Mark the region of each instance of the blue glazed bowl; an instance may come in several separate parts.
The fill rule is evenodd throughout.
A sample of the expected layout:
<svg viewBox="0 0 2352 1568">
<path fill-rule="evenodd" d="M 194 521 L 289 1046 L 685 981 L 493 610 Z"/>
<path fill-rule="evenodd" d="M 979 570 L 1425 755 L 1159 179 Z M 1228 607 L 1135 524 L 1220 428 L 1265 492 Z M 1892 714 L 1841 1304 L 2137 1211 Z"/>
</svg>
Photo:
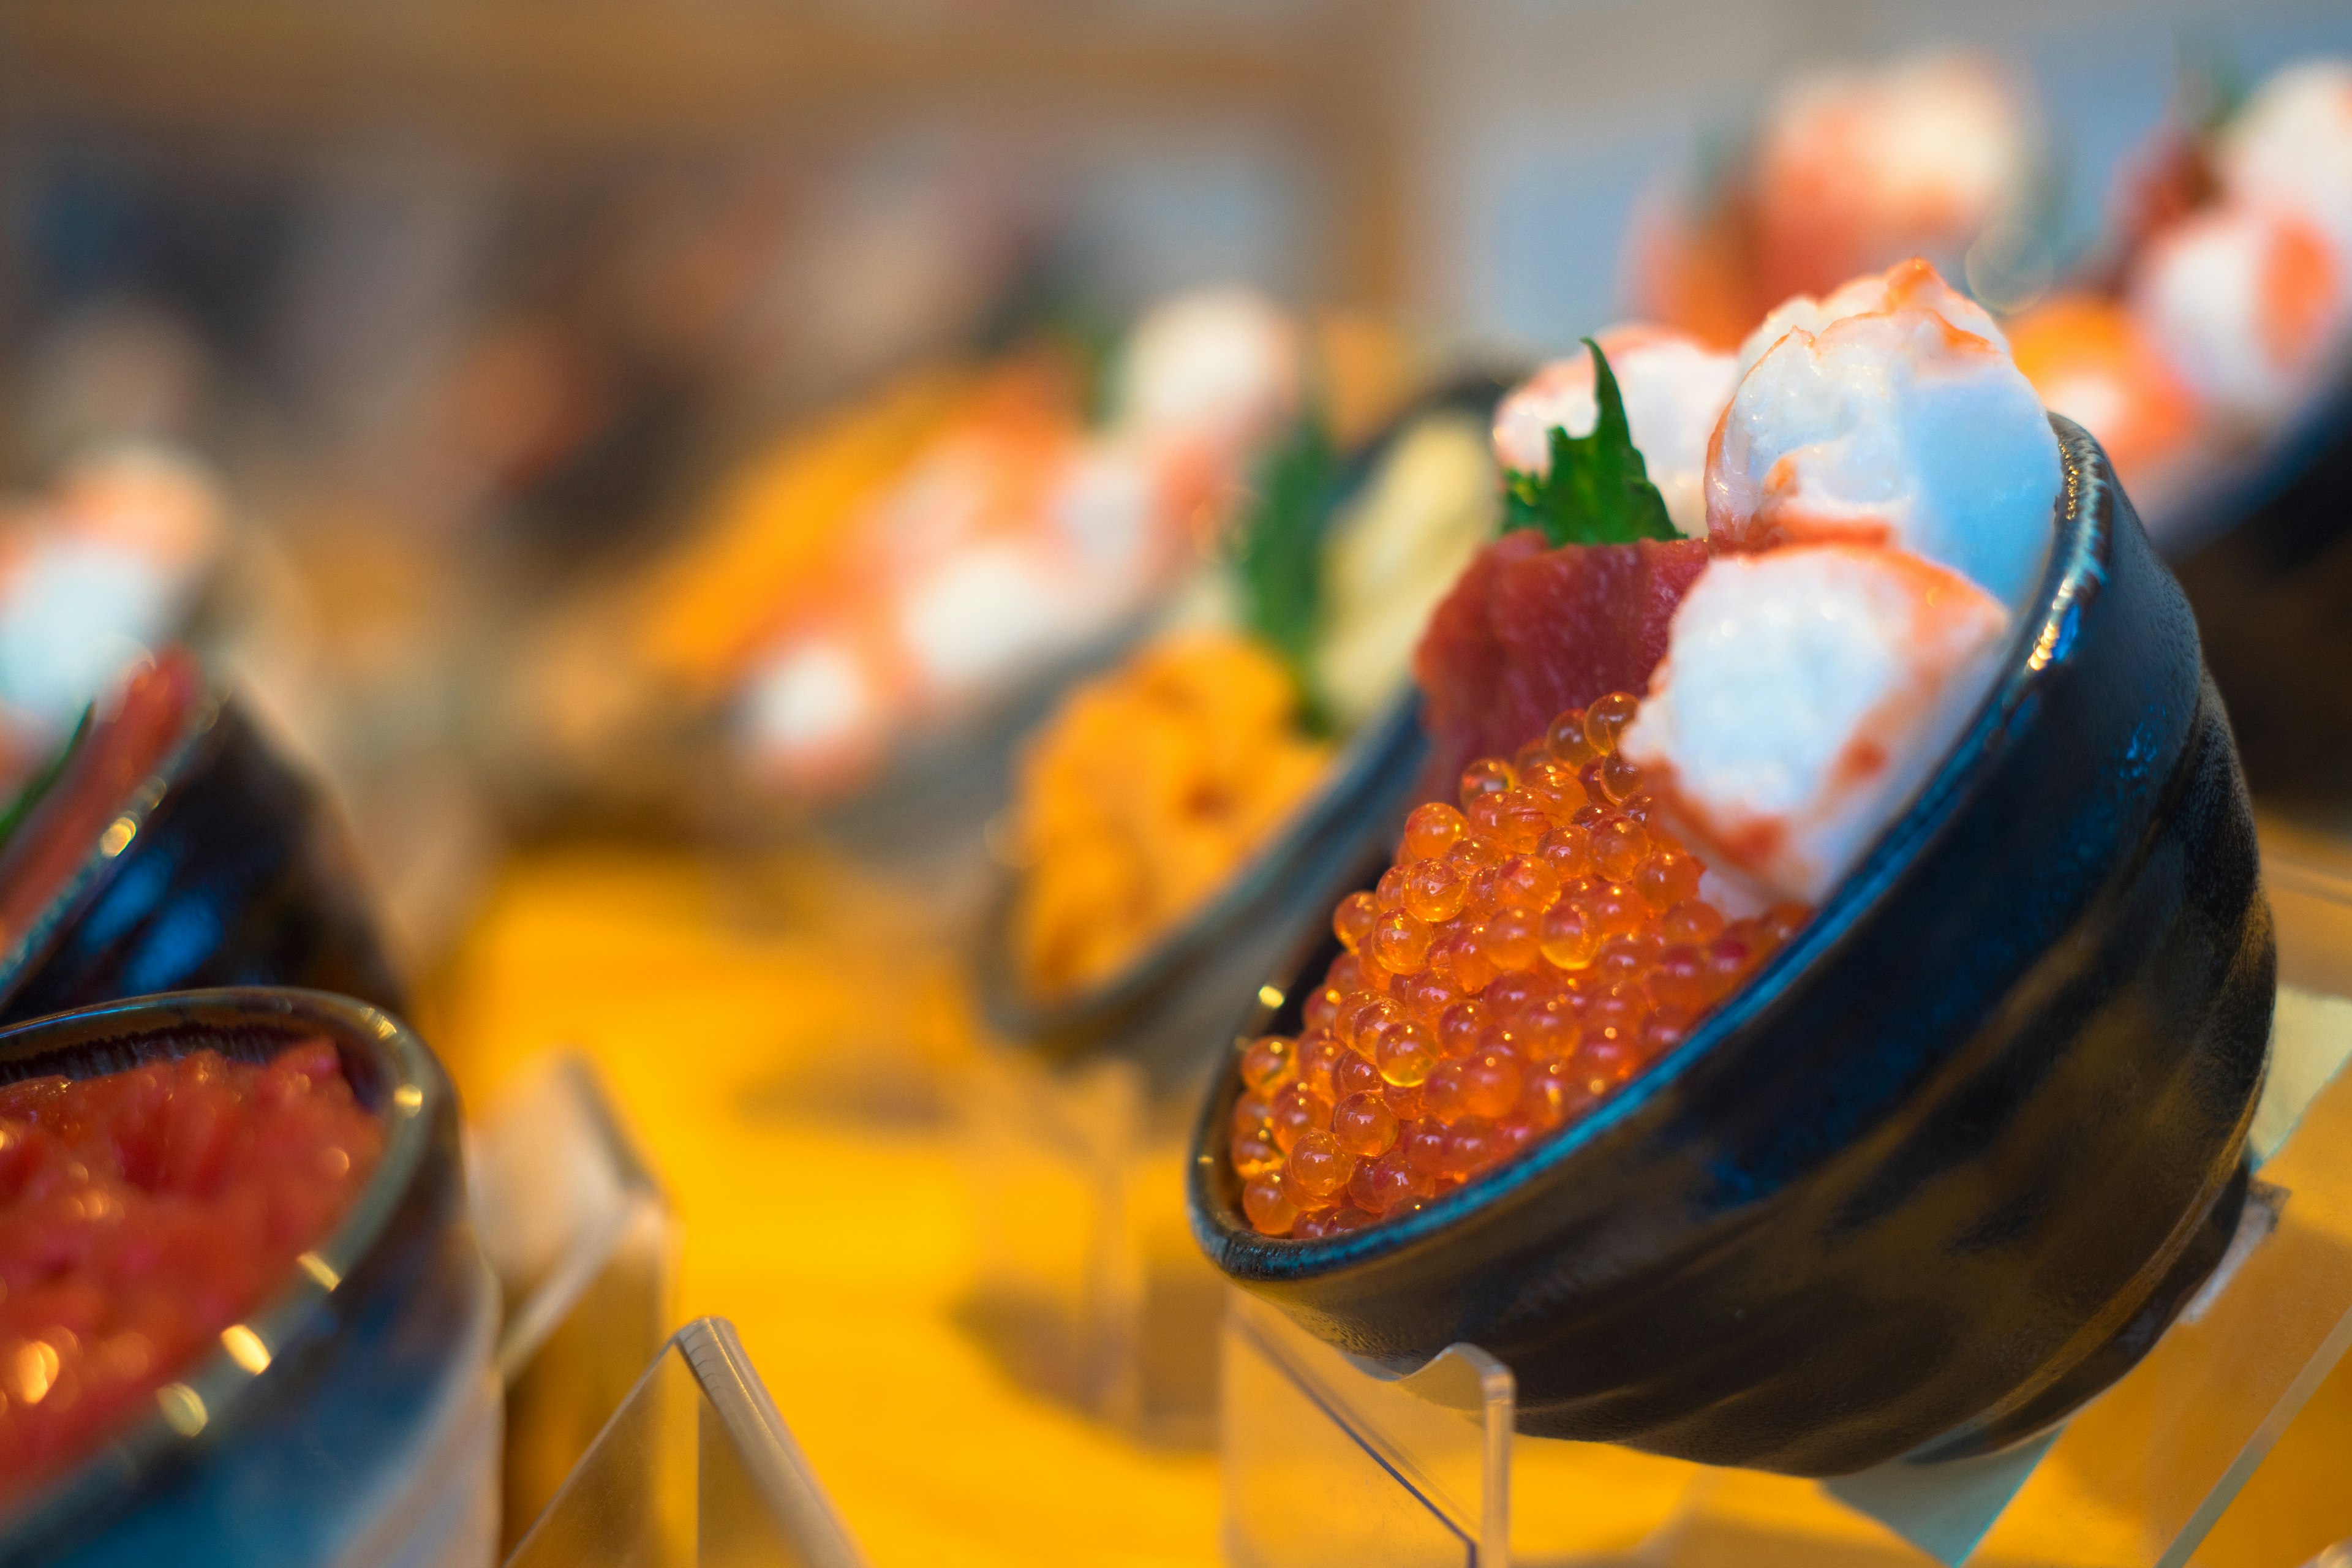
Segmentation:
<svg viewBox="0 0 2352 1568">
<path fill-rule="evenodd" d="M 2244 1139 L 2265 1067 L 2275 958 L 2250 808 L 2221 704 L 2201 669 L 2195 624 L 2094 442 L 2060 419 L 2065 474 L 2053 560 L 2006 672 L 1941 770 L 1805 929 L 1679 1048 L 1580 1122 L 1416 1215 L 1326 1240 L 1265 1239 L 1247 1226 L 1222 1142 L 1239 1080 L 1224 1073 L 1197 1131 L 1189 1191 L 1195 1233 L 1223 1271 L 1334 1345 L 1403 1371 L 1465 1340 L 1497 1354 L 1517 1374 L 1522 1431 L 1620 1443 L 1694 1460 L 1815 1476 L 2002 1447 L 2053 1423 L 2131 1366 L 2220 1258 L 2242 1202 Z M 1297 1004 L 1287 1000 L 1265 1024 L 1295 1031 Z M 1301 997 L 1328 946 L 1284 988 Z"/>
<path fill-rule="evenodd" d="M 2352 665 L 2352 381 L 2346 382 L 2283 438 L 2213 482 L 2187 505 L 2181 533 L 2187 546 L 2173 566 L 2199 621 L 2207 663 L 2231 714 L 2249 784 L 2264 802 L 2342 827 L 2352 815 L 2352 683 L 2344 674 Z"/>
<path fill-rule="evenodd" d="M 87 1078 L 208 1046 L 232 1057 L 262 1061 L 293 1042 L 323 1035 L 335 1043 L 359 1100 L 388 1124 L 382 1162 L 346 1215 L 271 1299 L 244 1321 L 270 1353 L 257 1374 L 220 1350 L 181 1373 L 177 1425 L 158 1406 L 74 1468 L 0 1514 L 0 1562 L 99 1568 L 170 1563 L 272 1568 L 382 1562 L 488 1563 L 496 1544 L 497 1391 L 489 1360 L 497 1302 L 466 1210 L 455 1094 L 427 1047 L 392 1016 L 348 998 L 289 989 L 194 991 L 83 1009 L 0 1031 L 0 1082 L 54 1073 Z"/>
<path fill-rule="evenodd" d="M 1022 984 L 1009 945 L 1017 886 L 1010 874 L 999 881 L 983 927 L 975 962 L 977 987 L 992 1028 L 1057 1062 L 1111 1056 L 1137 1062 L 1159 1089 L 1195 1093 L 1251 1010 L 1250 995 L 1265 977 L 1267 952 L 1290 952 L 1327 925 L 1331 905 L 1354 885 L 1365 859 L 1393 847 L 1428 752 L 1417 692 L 1409 687 L 1397 701 L 1361 727 L 1333 761 L 1323 783 L 1286 826 L 1235 872 L 1207 903 L 1102 984 L 1066 998 L 1040 1001 Z M 1497 378 L 1475 375 L 1433 393 L 1410 408 L 1348 461 L 1324 504 L 1326 519 L 1351 505 L 1401 440 L 1433 414 L 1465 411 L 1489 419 L 1507 385 Z"/>
<path fill-rule="evenodd" d="M 101 836 L 12 950 L 0 954 L 0 1024 L 122 997 L 204 986 L 286 984 L 338 992 L 396 1011 L 404 996 L 383 949 L 342 823 L 331 803 L 278 756 L 231 700 L 215 692 L 199 700 L 164 761 L 113 820 L 113 833 L 130 832 L 110 849 Z M 17 831 L 43 832 L 43 808 L 37 805 Z"/>
</svg>

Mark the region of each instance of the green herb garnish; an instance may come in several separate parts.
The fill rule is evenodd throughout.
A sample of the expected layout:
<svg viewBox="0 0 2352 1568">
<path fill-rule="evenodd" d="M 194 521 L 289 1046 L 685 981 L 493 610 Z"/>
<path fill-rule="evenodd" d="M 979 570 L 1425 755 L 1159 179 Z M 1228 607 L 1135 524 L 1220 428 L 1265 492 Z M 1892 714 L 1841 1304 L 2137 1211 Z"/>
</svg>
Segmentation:
<svg viewBox="0 0 2352 1568">
<path fill-rule="evenodd" d="M 1254 498 L 1235 530 L 1231 560 L 1244 627 L 1275 649 L 1291 674 L 1309 730 L 1321 731 L 1326 722 L 1312 670 L 1312 658 L 1321 609 L 1323 533 L 1332 489 L 1339 471 L 1339 452 L 1321 411 L 1309 407 L 1262 460 Z"/>
<path fill-rule="evenodd" d="M 1603 353 L 1592 339 L 1584 339 L 1594 365 L 1598 416 L 1592 434 L 1580 438 L 1555 426 L 1549 433 L 1550 465 L 1547 475 L 1506 469 L 1504 531 L 1539 528 L 1552 545 L 1626 542 L 1645 539 L 1671 541 L 1680 537 L 1670 521 L 1662 495 L 1647 477 L 1643 458 L 1633 442 L 1620 389 Z"/>
</svg>

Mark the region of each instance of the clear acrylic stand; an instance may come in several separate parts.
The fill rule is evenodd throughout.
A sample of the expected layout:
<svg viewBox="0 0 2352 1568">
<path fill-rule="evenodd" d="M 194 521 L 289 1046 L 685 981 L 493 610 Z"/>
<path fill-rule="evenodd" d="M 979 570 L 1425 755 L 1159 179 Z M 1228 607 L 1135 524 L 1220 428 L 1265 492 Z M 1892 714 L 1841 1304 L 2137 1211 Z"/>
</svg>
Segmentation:
<svg viewBox="0 0 2352 1568">
<path fill-rule="evenodd" d="M 856 1568 L 864 1561 L 806 1463 L 728 1321 L 703 1317 L 679 1329 L 637 1381 L 549 1505 L 506 1561 L 506 1568 Z"/>
<path fill-rule="evenodd" d="M 2282 988 L 2271 1073 L 2252 1135 L 2259 1178 L 2238 1238 L 2211 1281 L 2137 1368 L 2054 1433 L 2004 1454 L 1955 1465 L 1894 1465 L 1826 1484 L 1703 1468 L 1603 1447 L 1515 1436 L 1510 1372 L 1477 1346 L 1457 1345 L 1410 1377 L 1396 1377 L 1326 1347 L 1265 1304 L 1234 1293 L 1227 1317 L 1222 1435 L 1228 1556 L 1244 1568 L 1307 1568 L 1367 1561 L 1507 1568 L 1507 1563 L 1622 1562 L 1675 1565 L 2053 1563 L 2152 1568 L 2188 1564 L 2352 1343 L 2352 879 L 2300 860 L 2273 857 L 2265 867 L 2280 935 Z M 2291 1562 L 2352 1531 L 2352 1479 L 2338 1485 L 2249 1495 L 2275 1514 L 2270 1537 L 2306 1539 Z M 2326 1435 L 2340 1457 L 2349 1429 Z"/>
<path fill-rule="evenodd" d="M 1237 1568 L 1348 1568 L 1372 1561 L 1398 1568 L 1474 1568 L 1507 1561 L 1514 1390 L 1509 1370 L 1475 1346 L 1454 1346 L 1408 1378 L 1386 1378 L 1363 1372 L 1350 1358 L 1301 1333 L 1272 1309 L 1238 1293 L 1232 1299 L 1222 1372 L 1226 1555 Z"/>
<path fill-rule="evenodd" d="M 510 1547 L 549 1502 L 661 1345 L 673 1320 L 677 1236 L 667 1203 L 584 1058 L 569 1054 L 551 1058 L 498 1103 L 475 1131 L 470 1165 L 477 1226 L 508 1305 L 496 1352 L 506 1400 L 501 1548 Z"/>
<path fill-rule="evenodd" d="M 1183 1168 L 1198 1093 L 1153 1095 L 1135 1065 L 1116 1059 L 1058 1071 L 1024 1053 L 997 1050 L 977 1059 L 960 1098 L 967 1166 L 981 1220 L 977 1285 L 962 1313 L 965 1323 L 1023 1384 L 1082 1409 L 1150 1444 L 1204 1447 L 1213 1439 L 1222 1282 L 1191 1238 L 1183 1206 Z"/>
</svg>

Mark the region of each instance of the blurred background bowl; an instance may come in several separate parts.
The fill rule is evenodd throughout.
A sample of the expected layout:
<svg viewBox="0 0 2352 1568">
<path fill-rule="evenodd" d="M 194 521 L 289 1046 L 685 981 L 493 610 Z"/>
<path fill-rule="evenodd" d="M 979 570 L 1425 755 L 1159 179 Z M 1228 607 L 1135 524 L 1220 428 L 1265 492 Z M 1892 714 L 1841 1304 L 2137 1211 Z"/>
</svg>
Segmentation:
<svg viewBox="0 0 2352 1568">
<path fill-rule="evenodd" d="M 498 1385 L 490 1364 L 498 1300 L 467 1215 L 455 1094 L 428 1047 L 392 1016 L 352 999 L 311 992 L 253 988 L 188 992 L 86 1008 L 0 1031 L 0 1077 L 95 1076 L 206 1047 L 257 1063 L 304 1039 L 330 1038 L 360 1103 L 386 1124 L 381 1163 L 313 1256 L 245 1321 L 269 1353 L 257 1373 L 220 1349 L 176 1379 L 194 1394 L 195 1421 L 174 1425 L 155 1410 L 0 1518 L 0 1559 L 97 1568 L 162 1563 L 236 1563 L 260 1568 L 371 1568 L 379 1563 L 488 1564 L 497 1542 Z"/>
<path fill-rule="evenodd" d="M 2352 379 L 2347 380 L 2261 451 L 2211 477 L 2183 507 L 2185 548 L 2172 564 L 2199 621 L 2207 665 L 2226 702 L 2249 784 L 2265 805 L 2331 831 L 2352 830 Z"/>
<path fill-rule="evenodd" d="M 338 992 L 396 1011 L 405 997 L 384 952 L 338 806 L 283 760 L 225 689 L 194 692 L 159 764 L 130 784 L 68 764 L 64 773 L 19 826 L 0 868 L 21 875 L 36 858 L 69 868 L 0 963 L 0 1020 L 16 1021 L 121 997 L 206 986 L 277 984 Z"/>
</svg>

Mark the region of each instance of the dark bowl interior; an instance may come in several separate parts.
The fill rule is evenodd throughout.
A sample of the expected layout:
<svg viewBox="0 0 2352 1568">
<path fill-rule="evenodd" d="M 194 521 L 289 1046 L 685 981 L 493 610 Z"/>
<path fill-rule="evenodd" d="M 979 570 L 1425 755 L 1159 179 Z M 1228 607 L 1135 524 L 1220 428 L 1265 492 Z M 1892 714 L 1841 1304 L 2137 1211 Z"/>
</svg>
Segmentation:
<svg viewBox="0 0 2352 1568">
<path fill-rule="evenodd" d="M 194 705 L 178 742 L 111 820 L 115 844 L 94 833 L 79 866 L 10 952 L 0 955 L 0 1024 L 127 996 L 206 986 L 281 984 L 338 992 L 396 1011 L 405 1000 L 383 948 L 342 822 L 331 803 L 280 759 L 230 698 L 215 691 Z M 59 830 L 47 798 L 20 825 L 22 834 Z"/>
<path fill-rule="evenodd" d="M 1189 1191 L 1194 1230 L 1220 1268 L 1336 1346 L 1402 1372 L 1460 1341 L 1479 1343 L 1514 1369 L 1524 1432 L 1621 1443 L 1691 1459 L 1817 1476 L 1849 1472 L 1904 1455 L 1983 1452 L 2047 1426 L 2129 1367 L 2216 1262 L 2243 1192 L 2242 1144 L 2265 1065 L 2275 957 L 2247 797 L 2221 702 L 2200 669 L 2195 625 L 2094 442 L 2059 419 L 2065 469 L 2053 557 L 2009 668 L 1935 778 L 1803 931 L 1680 1047 L 1580 1121 L 1418 1214 L 1326 1240 L 1270 1239 L 1249 1229 L 1222 1144 L 1239 1081 L 1223 1072 L 1197 1131 Z M 1253 1026 L 1289 1032 L 1328 947 L 1277 979 L 1288 999 Z"/>
<path fill-rule="evenodd" d="M 2228 706 L 2250 785 L 2264 803 L 2339 828 L 2352 823 L 2352 377 L 2276 440 L 2221 475 L 2184 504 L 2183 550 L 2173 567 L 2198 618 L 2207 665 Z"/>
<path fill-rule="evenodd" d="M 1107 981 L 1066 998 L 1039 1000 L 1023 984 L 1009 945 L 1018 872 L 1000 875 L 976 946 L 974 967 L 982 1007 L 993 1030 L 1059 1062 L 1101 1056 L 1135 1060 L 1154 1085 L 1170 1091 L 1194 1091 L 1252 1007 L 1250 996 L 1266 977 L 1266 953 L 1289 951 L 1326 922 L 1333 902 L 1350 887 L 1366 858 L 1393 846 L 1427 752 L 1417 693 L 1409 685 L 1393 704 L 1360 727 L 1332 761 L 1313 796 L 1202 906 Z M 1447 385 L 1414 404 L 1347 462 L 1323 505 L 1327 521 L 1357 499 L 1402 437 L 1431 415 L 1462 410 L 1487 419 L 1507 386 L 1499 378 L 1481 374 Z"/>
<path fill-rule="evenodd" d="M 303 1038 L 331 1038 L 359 1100 L 388 1124 L 381 1164 L 330 1235 L 310 1253 L 320 1268 L 299 1269 L 244 1320 L 272 1353 L 257 1375 L 217 1351 L 174 1379 L 194 1393 L 206 1417 L 192 1435 L 152 1413 L 0 1517 L 0 1560 L 98 1564 L 174 1562 L 310 1563 L 329 1561 L 388 1466 L 404 1461 L 441 1393 L 488 1285 L 466 1215 L 456 1096 L 430 1050 L 391 1016 L 348 998 L 295 990 L 227 989 L 189 992 L 90 1007 L 0 1030 L 0 1082 L 51 1074 L 90 1078 L 205 1047 L 257 1062 Z"/>
</svg>

